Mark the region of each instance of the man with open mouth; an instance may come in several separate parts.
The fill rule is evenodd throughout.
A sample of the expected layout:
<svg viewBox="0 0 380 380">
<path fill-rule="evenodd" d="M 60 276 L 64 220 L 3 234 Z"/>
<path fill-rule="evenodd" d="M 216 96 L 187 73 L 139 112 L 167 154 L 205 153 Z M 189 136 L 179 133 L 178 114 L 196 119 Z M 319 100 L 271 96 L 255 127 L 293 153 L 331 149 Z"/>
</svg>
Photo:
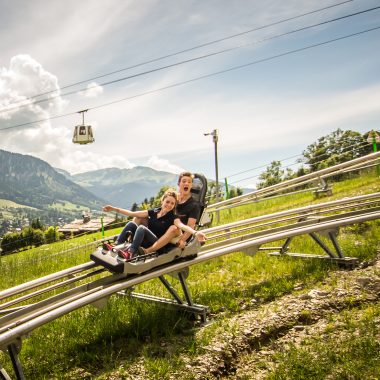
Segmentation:
<svg viewBox="0 0 380 380">
<path fill-rule="evenodd" d="M 189 172 L 183 172 L 179 175 L 178 184 L 178 201 L 175 213 L 180 219 L 182 223 L 194 229 L 200 213 L 200 204 L 191 196 L 191 191 L 193 180 L 193 174 Z M 170 243 L 174 244 L 183 249 L 191 236 L 191 232 L 182 232 L 179 228 L 174 225 L 172 225 L 162 237 L 156 241 L 153 245 L 148 248 L 144 249 L 145 253 L 150 253 L 155 252 Z M 206 238 L 202 232 L 198 231 L 195 235 L 200 242 L 204 242 Z"/>
</svg>

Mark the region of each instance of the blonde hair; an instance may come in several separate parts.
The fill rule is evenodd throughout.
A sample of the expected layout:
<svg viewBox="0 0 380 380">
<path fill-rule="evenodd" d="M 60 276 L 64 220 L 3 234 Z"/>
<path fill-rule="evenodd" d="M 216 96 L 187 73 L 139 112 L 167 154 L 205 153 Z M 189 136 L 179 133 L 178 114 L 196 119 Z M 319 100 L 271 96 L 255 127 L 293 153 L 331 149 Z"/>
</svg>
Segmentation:
<svg viewBox="0 0 380 380">
<path fill-rule="evenodd" d="M 170 196 L 174 198 L 175 200 L 175 206 L 177 205 L 178 199 L 178 193 L 173 189 L 167 189 L 164 193 L 162 197 L 161 198 L 161 202 L 163 202 L 166 198 Z"/>
</svg>

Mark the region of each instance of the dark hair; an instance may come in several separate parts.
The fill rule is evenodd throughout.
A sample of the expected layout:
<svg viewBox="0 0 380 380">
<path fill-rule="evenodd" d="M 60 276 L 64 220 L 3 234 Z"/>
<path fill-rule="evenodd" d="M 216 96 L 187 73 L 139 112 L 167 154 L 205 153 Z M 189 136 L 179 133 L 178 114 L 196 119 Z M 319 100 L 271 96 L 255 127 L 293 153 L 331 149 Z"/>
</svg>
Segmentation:
<svg viewBox="0 0 380 380">
<path fill-rule="evenodd" d="M 192 180 L 194 177 L 194 175 L 190 172 L 185 172 L 187 171 L 183 172 L 179 174 L 178 183 L 179 184 L 183 176 L 184 177 L 190 177 Z"/>
</svg>

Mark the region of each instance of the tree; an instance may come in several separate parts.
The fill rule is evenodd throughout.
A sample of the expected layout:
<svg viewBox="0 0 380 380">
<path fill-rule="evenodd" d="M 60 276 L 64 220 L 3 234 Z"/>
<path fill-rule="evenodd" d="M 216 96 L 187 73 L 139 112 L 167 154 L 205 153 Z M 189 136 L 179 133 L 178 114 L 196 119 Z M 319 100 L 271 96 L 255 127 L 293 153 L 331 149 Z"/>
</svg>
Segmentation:
<svg viewBox="0 0 380 380">
<path fill-rule="evenodd" d="M 33 244 L 33 237 L 34 229 L 31 227 L 24 227 L 20 235 L 20 240 L 22 241 L 22 245 L 23 247 L 32 246 Z"/>
<path fill-rule="evenodd" d="M 44 228 L 44 227 L 39 218 L 32 220 L 31 227 L 34 229 L 39 229 L 43 230 Z"/>
<path fill-rule="evenodd" d="M 45 236 L 43 231 L 39 229 L 34 229 L 33 232 L 33 245 L 37 247 L 45 243 Z"/>
<path fill-rule="evenodd" d="M 260 182 L 257 184 L 257 188 L 259 189 L 270 186 L 274 185 L 281 182 L 284 178 L 284 170 L 281 169 L 281 162 L 279 161 L 272 161 L 270 165 L 266 168 L 266 171 L 260 174 L 259 179 Z"/>
<path fill-rule="evenodd" d="M 163 195 L 169 188 L 169 186 L 165 186 L 167 185 L 163 186 L 162 186 L 155 197 L 152 196 L 149 200 L 146 197 L 144 200 L 141 204 L 141 206 L 140 208 L 144 210 L 156 207 L 159 207 L 161 204 L 161 199 Z M 136 206 L 136 210 L 138 209 L 137 204 Z M 132 209 L 132 211 L 136 211 L 135 210 Z M 134 204 L 132 207 L 133 208 Z"/>
<path fill-rule="evenodd" d="M 49 226 L 45 232 L 45 237 L 46 243 L 51 243 L 55 242 L 59 240 L 59 233 L 57 228 L 53 226 Z"/>
<path fill-rule="evenodd" d="M 238 188 L 231 188 L 229 191 L 229 199 L 232 198 L 239 196 L 243 194 L 243 190 L 241 188 L 237 187 Z"/>
<path fill-rule="evenodd" d="M 21 240 L 20 238 L 20 234 L 16 233 L 6 233 L 1 241 L 1 246 L 2 254 L 6 254 L 15 251 L 20 248 L 20 244 Z"/>
<path fill-rule="evenodd" d="M 337 129 L 337 130 L 328 135 L 319 138 L 316 142 L 308 146 L 303 152 L 303 154 L 307 161 L 306 162 L 309 166 L 311 172 L 317 171 L 341 163 L 363 156 L 371 152 L 371 146 L 366 142 L 366 138 L 359 133 L 351 130 L 342 131 L 341 129 Z"/>
</svg>

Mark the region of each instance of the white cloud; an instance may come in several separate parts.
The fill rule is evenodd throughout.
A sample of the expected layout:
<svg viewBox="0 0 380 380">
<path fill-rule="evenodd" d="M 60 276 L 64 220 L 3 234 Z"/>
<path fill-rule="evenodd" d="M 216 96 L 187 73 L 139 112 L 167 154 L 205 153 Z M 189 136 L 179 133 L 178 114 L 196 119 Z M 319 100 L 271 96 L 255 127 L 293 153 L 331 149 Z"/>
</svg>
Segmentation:
<svg viewBox="0 0 380 380">
<path fill-rule="evenodd" d="M 11 58 L 9 69 L 5 68 L 0 68 L 0 119 L 8 119 L 12 118 L 14 122 L 22 121 L 29 118 L 33 113 L 38 119 L 46 116 L 46 112 L 60 112 L 65 104 L 60 95 L 58 83 L 56 76 L 43 69 L 42 65 L 27 54 L 21 54 Z M 35 102 L 31 102 L 30 98 L 44 93 L 43 97 L 38 97 Z M 46 102 L 40 100 L 46 99 Z"/>
<path fill-rule="evenodd" d="M 87 89 L 85 91 L 81 91 L 80 94 L 87 98 L 94 98 L 103 93 L 103 87 L 99 85 L 95 82 L 92 82 L 87 85 Z"/>
<path fill-rule="evenodd" d="M 44 69 L 41 64 L 28 55 L 19 55 L 12 58 L 9 68 L 0 68 L 0 109 L 8 109 L 0 113 L 0 128 L 11 127 L 37 120 L 43 121 L 21 127 L 8 129 L 1 132 L 0 145 L 2 149 L 23 154 L 29 154 L 42 159 L 55 167 L 64 169 L 73 174 L 112 167 L 125 168 L 133 168 L 135 164 L 128 160 L 123 153 L 129 151 L 116 143 L 124 143 L 119 139 L 112 144 L 102 145 L 102 141 L 97 142 L 100 152 L 95 151 L 90 145 L 81 146 L 75 145 L 71 141 L 73 127 L 61 122 L 53 123 L 50 117 L 63 112 L 68 104 L 60 96 L 60 90 L 56 76 Z M 182 170 L 179 166 L 172 164 L 167 160 L 153 156 L 145 164 L 155 169 L 177 173 Z M 48 102 L 32 103 L 26 99 L 36 94 L 46 93 L 51 91 L 55 91 L 46 95 L 50 98 Z M 102 92 L 102 88 L 93 83 L 88 86 L 89 91 L 86 95 Z M 31 103 L 26 106 L 18 107 L 20 101 Z M 93 129 L 97 131 L 97 122 L 93 122 Z M 95 141 L 97 137 L 95 133 Z"/>
<path fill-rule="evenodd" d="M 122 169 L 128 169 L 132 168 L 136 165 L 127 160 L 126 158 L 121 155 L 114 154 L 104 155 L 99 155 L 92 152 L 86 152 L 86 148 L 84 145 L 83 147 L 73 150 L 71 154 L 65 155 L 58 160 L 55 166 L 67 170 L 72 174 L 75 174 L 83 172 L 115 167 Z"/>
<path fill-rule="evenodd" d="M 226 148 L 249 149 L 253 151 L 271 150 L 277 151 L 278 147 L 305 141 L 304 147 L 315 139 L 353 120 L 359 120 L 377 111 L 379 84 L 347 91 L 338 92 L 328 97 L 323 94 L 310 97 L 295 96 L 284 98 L 281 93 L 274 95 L 243 97 L 232 101 L 228 94 L 207 95 L 191 102 L 183 102 L 186 98 L 173 99 L 170 92 L 163 92 L 159 98 L 145 97 L 114 113 L 106 108 L 99 119 L 94 112 L 87 116 L 95 130 L 95 143 L 87 146 L 74 145 L 71 141 L 73 127 L 78 121 L 77 117 L 73 120 L 55 122 L 48 120 L 25 127 L 12 129 L 1 132 L 0 147 L 6 150 L 33 155 L 45 160 L 54 166 L 75 173 L 111 167 L 130 168 L 136 165 L 125 156 L 136 157 L 145 151 L 155 153 L 143 164 L 154 169 L 177 173 L 183 170 L 181 166 L 159 156 L 165 154 L 185 152 L 197 149 L 213 150 L 212 140 L 202 134 L 215 128 L 219 130 L 220 155 Z M 30 105 L 0 113 L 0 128 L 25 123 L 29 121 L 47 119 L 58 112 L 64 112 L 67 105 L 60 97 L 57 78 L 28 55 L 20 55 L 12 59 L 9 69 L 0 68 L 0 105 L 4 107 L 37 93 L 55 90 L 57 95 L 48 102 Z"/>
<path fill-rule="evenodd" d="M 157 156 L 151 156 L 147 161 L 145 165 L 159 171 L 164 171 L 176 174 L 178 174 L 183 171 L 184 171 L 184 169 L 177 165 L 171 163 L 169 160 L 160 158 Z"/>
<path fill-rule="evenodd" d="M 42 154 L 55 151 L 55 146 L 67 137 L 68 131 L 64 129 L 54 129 L 48 119 L 51 115 L 62 111 L 66 103 L 59 95 L 59 88 L 56 76 L 48 72 L 35 60 L 28 55 L 19 55 L 12 58 L 9 69 L 1 68 L 0 73 L 0 111 L 0 128 L 10 128 L 1 132 L 0 144 L 2 148 L 22 153 L 37 154 Z M 35 103 L 28 99 L 43 92 L 48 101 Z M 22 125 L 35 120 L 42 120 L 38 123 L 22 126 Z"/>
<path fill-rule="evenodd" d="M 10 68 L 0 68 L 0 109 L 9 109 L 0 113 L 0 129 L 15 126 L 32 121 L 44 120 L 36 123 L 22 127 L 11 128 L 1 131 L 0 147 L 5 150 L 25 154 L 29 154 L 41 158 L 56 167 L 61 168 L 73 173 L 110 167 L 130 168 L 135 165 L 119 154 L 114 154 L 108 151 L 100 155 L 93 152 L 86 151 L 86 147 L 73 145 L 71 141 L 72 137 L 72 128 L 62 124 L 53 125 L 49 118 L 62 111 L 67 103 L 61 99 L 57 78 L 52 74 L 44 69 L 42 65 L 28 55 L 19 55 L 11 59 Z M 36 94 L 46 93 L 54 90 L 54 97 L 49 93 L 49 102 L 33 103 L 18 108 L 19 103 Z"/>
<path fill-rule="evenodd" d="M 233 154 L 229 155 L 230 173 L 252 166 L 266 154 L 280 158 L 282 149 L 305 147 L 317 138 L 339 128 L 375 128 L 379 118 L 378 99 L 379 87 L 376 74 L 379 65 L 378 36 L 377 32 L 327 46 L 172 88 L 122 102 L 118 100 L 244 63 L 309 44 L 309 37 L 344 35 L 347 27 L 343 24 L 325 25 L 323 35 L 319 35 L 319 29 L 259 45 L 253 49 L 243 49 L 230 54 L 224 54 L 107 86 L 106 96 L 101 96 L 103 79 L 97 79 L 80 95 L 72 95 L 69 103 L 60 96 L 59 87 L 139 63 L 302 13 L 319 7 L 300 0 L 258 2 L 226 2 L 223 7 L 215 7 L 215 2 L 180 2 L 176 8 L 155 0 L 121 2 L 116 0 L 94 2 L 86 0 L 78 4 L 72 0 L 63 3 L 38 0 L 21 8 L 11 2 L 1 5 L 0 28 L 8 38 L 0 40 L 0 65 L 13 56 L 9 68 L 0 67 L 0 129 L 88 108 L 85 119 L 94 129 L 95 143 L 87 146 L 74 145 L 71 141 L 72 130 L 82 117 L 78 115 L 40 122 L 32 125 L 0 132 L 0 148 L 36 155 L 55 166 L 74 172 L 103 168 L 108 166 L 129 167 L 136 157 L 149 157 L 145 164 L 160 170 L 178 172 L 180 165 L 213 174 L 213 142 L 202 134 L 217 128 L 219 132 L 219 153 L 222 160 L 224 152 L 247 152 L 246 159 L 240 160 Z M 344 13 L 356 6 L 352 2 L 256 33 L 251 33 L 215 46 L 209 46 L 112 76 L 115 79 L 217 50 L 240 43 L 312 23 Z M 58 90 L 49 101 L 6 111 L 1 110 L 38 93 Z M 358 28 L 376 21 L 375 13 L 368 13 L 361 21 L 350 25 Z M 207 162 L 199 159 L 196 166 L 192 165 L 196 157 L 190 153 L 196 150 L 206 152 Z M 28 13 L 28 21 L 19 24 L 22 13 Z M 102 103 L 114 103 L 105 108 Z M 161 157 L 174 159 L 166 162 Z"/>
</svg>

